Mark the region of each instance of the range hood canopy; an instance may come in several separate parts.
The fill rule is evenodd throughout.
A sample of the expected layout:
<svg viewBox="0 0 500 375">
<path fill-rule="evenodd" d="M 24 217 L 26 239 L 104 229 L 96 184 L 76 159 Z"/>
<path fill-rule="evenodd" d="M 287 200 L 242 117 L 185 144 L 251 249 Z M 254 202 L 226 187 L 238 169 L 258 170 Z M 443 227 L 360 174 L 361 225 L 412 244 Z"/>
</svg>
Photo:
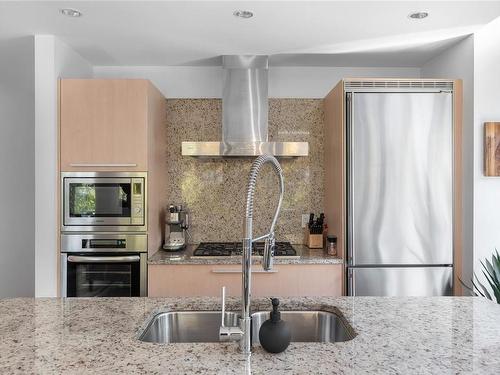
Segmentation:
<svg viewBox="0 0 500 375">
<path fill-rule="evenodd" d="M 201 157 L 246 157 L 268 154 L 281 157 L 308 156 L 308 142 L 268 142 L 268 56 L 240 55 L 228 55 L 223 57 L 224 83 L 222 102 L 223 117 L 222 132 L 222 142 L 182 142 L 182 155 Z"/>
</svg>

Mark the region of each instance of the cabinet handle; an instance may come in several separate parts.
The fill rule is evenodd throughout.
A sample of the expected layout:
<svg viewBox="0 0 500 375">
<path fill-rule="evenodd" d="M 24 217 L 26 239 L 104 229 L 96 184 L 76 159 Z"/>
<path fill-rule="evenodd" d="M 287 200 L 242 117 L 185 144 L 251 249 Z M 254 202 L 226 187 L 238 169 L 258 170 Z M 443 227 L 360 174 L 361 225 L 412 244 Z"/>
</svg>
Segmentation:
<svg viewBox="0 0 500 375">
<path fill-rule="evenodd" d="M 211 273 L 224 274 L 235 274 L 242 273 L 242 270 L 224 269 L 212 269 Z M 260 273 L 265 274 L 278 273 L 278 269 L 274 269 L 269 271 L 259 270 L 252 270 L 251 273 Z"/>
<path fill-rule="evenodd" d="M 138 164 L 132 163 L 70 163 L 71 168 L 72 167 L 136 167 L 137 165 Z"/>
</svg>

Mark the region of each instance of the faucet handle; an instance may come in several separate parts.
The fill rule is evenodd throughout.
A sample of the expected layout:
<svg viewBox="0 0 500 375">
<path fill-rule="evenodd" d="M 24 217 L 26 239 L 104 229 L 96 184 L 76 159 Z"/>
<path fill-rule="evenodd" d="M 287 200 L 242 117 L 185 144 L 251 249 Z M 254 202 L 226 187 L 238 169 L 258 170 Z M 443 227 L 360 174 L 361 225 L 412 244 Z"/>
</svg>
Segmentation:
<svg viewBox="0 0 500 375">
<path fill-rule="evenodd" d="M 263 260 L 262 264 L 264 271 L 268 271 L 272 270 L 273 266 L 273 262 L 275 246 L 275 240 L 274 233 L 271 232 L 265 241 L 264 247 Z"/>
<path fill-rule="evenodd" d="M 244 333 L 243 332 L 240 327 L 226 327 L 224 322 L 225 316 L 225 296 L 226 288 L 224 285 L 221 290 L 222 303 L 221 314 L 221 325 L 219 329 L 219 341 L 235 341 L 240 340 Z"/>
<path fill-rule="evenodd" d="M 225 327 L 225 321 L 224 323 L 225 317 L 225 307 L 226 291 L 226 287 L 224 286 L 222 286 L 221 291 L 221 306 L 222 304 L 221 313 L 221 327 Z"/>
</svg>

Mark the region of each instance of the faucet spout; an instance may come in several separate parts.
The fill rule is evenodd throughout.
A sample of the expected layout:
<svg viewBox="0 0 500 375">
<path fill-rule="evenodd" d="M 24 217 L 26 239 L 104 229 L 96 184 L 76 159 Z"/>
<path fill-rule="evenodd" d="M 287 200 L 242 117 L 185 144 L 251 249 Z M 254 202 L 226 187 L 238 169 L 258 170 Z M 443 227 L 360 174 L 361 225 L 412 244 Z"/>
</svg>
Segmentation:
<svg viewBox="0 0 500 375">
<path fill-rule="evenodd" d="M 284 186 L 283 171 L 275 156 L 265 154 L 258 157 L 253 163 L 250 171 L 247 188 L 246 199 L 246 205 L 244 229 L 244 234 L 242 242 L 243 251 L 242 258 L 242 313 L 239 319 L 239 327 L 225 327 L 224 322 L 225 300 L 225 290 L 223 287 L 222 296 L 222 324 L 219 331 L 219 337 L 221 341 L 239 341 L 241 351 L 247 355 L 251 355 L 251 322 L 250 311 L 252 248 L 253 242 L 260 240 L 265 239 L 264 254 L 262 264 L 264 270 L 269 271 L 272 269 L 275 245 L 274 228 L 280 212 L 284 193 Z M 279 198 L 275 214 L 269 232 L 262 236 L 253 238 L 253 211 L 255 190 L 257 177 L 262 167 L 266 162 L 271 164 L 279 179 Z"/>
<path fill-rule="evenodd" d="M 271 223 L 269 234 L 256 239 L 261 239 L 267 237 L 274 232 L 274 228 L 276 224 L 281 208 L 284 192 L 284 185 L 283 172 L 281 166 L 276 158 L 271 155 L 265 154 L 258 157 L 253 163 L 249 175 L 246 196 L 244 238 L 252 238 L 252 229 L 254 199 L 257 177 L 262 167 L 267 163 L 271 164 L 279 179 L 279 199 L 273 219 Z"/>
<path fill-rule="evenodd" d="M 274 230 L 281 208 L 284 192 L 284 181 L 282 168 L 276 158 L 271 155 L 264 154 L 258 157 L 253 163 L 249 174 L 246 197 L 246 203 L 243 245 L 242 272 L 242 316 L 240 322 L 240 327 L 243 332 L 243 336 L 240 341 L 240 347 L 244 354 L 248 354 L 251 352 L 250 329 L 251 320 L 250 315 L 251 279 L 251 269 L 252 243 L 257 239 L 253 239 L 253 215 L 254 199 L 257 177 L 262 167 L 267 163 L 271 164 L 279 179 L 279 198 L 274 217 L 271 223 L 269 234 L 256 238 L 261 239 L 265 238 L 265 247 L 263 263 L 262 263 L 264 270 L 268 271 L 272 269 L 272 261 L 274 254 L 274 248 L 275 244 L 274 235 Z"/>
</svg>

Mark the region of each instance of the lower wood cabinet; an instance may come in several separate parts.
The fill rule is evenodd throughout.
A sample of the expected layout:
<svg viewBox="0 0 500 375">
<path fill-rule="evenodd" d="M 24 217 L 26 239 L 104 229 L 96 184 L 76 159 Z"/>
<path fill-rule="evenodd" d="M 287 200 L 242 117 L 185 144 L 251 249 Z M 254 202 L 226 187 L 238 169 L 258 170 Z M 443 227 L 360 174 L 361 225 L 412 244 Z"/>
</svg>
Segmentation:
<svg viewBox="0 0 500 375">
<path fill-rule="evenodd" d="M 241 296 L 241 265 L 148 265 L 148 297 L 202 296 L 220 296 L 222 286 L 226 286 L 226 294 L 234 296 Z M 292 265 L 275 265 L 272 272 L 264 272 L 259 264 L 252 267 L 252 297 L 267 297 L 276 296 L 280 297 L 293 296 L 341 296 L 343 289 L 343 266 L 339 264 L 296 264 Z"/>
</svg>

